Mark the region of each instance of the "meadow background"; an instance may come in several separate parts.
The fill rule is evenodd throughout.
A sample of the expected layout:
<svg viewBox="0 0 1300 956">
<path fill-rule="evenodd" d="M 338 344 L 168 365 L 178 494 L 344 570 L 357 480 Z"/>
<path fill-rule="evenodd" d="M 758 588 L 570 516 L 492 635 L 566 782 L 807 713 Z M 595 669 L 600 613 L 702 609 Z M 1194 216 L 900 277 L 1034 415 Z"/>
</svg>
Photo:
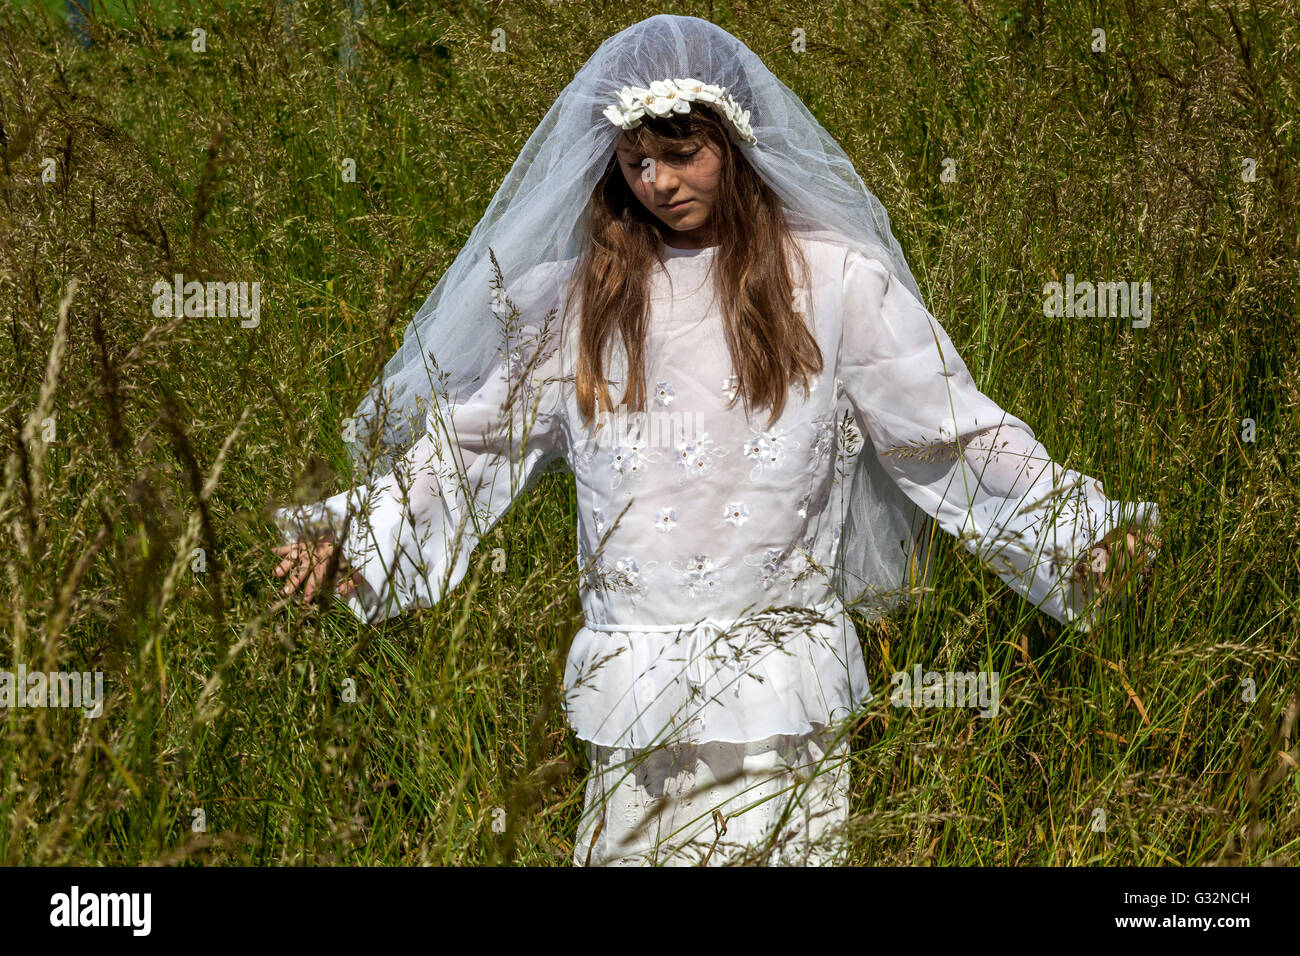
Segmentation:
<svg viewBox="0 0 1300 956">
<path fill-rule="evenodd" d="M 584 754 L 564 723 L 558 692 L 567 642 L 579 626 L 573 478 L 550 472 L 481 543 L 466 581 L 440 605 L 371 629 L 340 605 L 308 606 L 280 599 L 269 509 L 350 486 L 341 427 L 552 101 L 602 39 L 654 12 L 702 15 L 740 36 L 809 105 L 884 203 L 924 294 L 987 394 L 1028 422 L 1059 461 L 1102 480 L 1110 497 L 1160 502 L 1164 546 L 1151 584 L 1090 636 L 1068 636 L 941 534 L 932 592 L 916 611 L 858 625 L 877 699 L 854 729 L 853 861 L 868 864 L 1295 864 L 1300 843 L 1297 723 L 1300 364 L 1296 349 L 1300 190 L 1297 109 L 1300 22 L 1291 3 L 748 2 L 647 5 L 588 2 L 298 2 L 291 24 L 278 3 L 94 3 L 84 44 L 68 30 L 61 1 L 0 8 L 0 431 L 5 467 L 0 497 L 0 668 L 105 671 L 106 715 L 23 708 L 0 712 L 0 862 L 8 864 L 566 864 L 583 798 Z M 887 703 L 888 674 L 914 665 L 1002 673 L 1001 714 L 989 721 L 964 710 L 898 710 Z M 248 330 L 236 318 L 154 319 L 150 286 L 178 271 L 191 278 L 262 282 L 261 325 Z M 1153 282 L 1157 303 L 1148 329 L 1114 318 L 1044 318 L 1042 287 L 1063 277 Z M 207 52 L 191 51 L 192 28 L 206 29 Z M 342 158 L 356 159 L 356 183 L 342 181 Z M 1092 52 L 1094 27 L 1106 29 L 1106 52 Z M 944 158 L 955 160 L 956 182 L 940 182 Z M 490 570 L 495 547 L 509 556 L 504 573 Z"/>
</svg>

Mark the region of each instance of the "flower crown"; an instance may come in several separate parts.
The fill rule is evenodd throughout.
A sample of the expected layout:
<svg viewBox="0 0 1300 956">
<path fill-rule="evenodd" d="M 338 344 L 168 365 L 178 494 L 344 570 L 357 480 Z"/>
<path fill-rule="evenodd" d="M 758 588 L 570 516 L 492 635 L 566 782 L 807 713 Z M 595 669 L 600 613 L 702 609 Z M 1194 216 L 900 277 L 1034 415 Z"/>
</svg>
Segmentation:
<svg viewBox="0 0 1300 956">
<path fill-rule="evenodd" d="M 757 139 L 749 124 L 750 111 L 742 111 L 735 99 L 726 93 L 726 88 L 693 79 L 654 80 L 648 89 L 626 86 L 617 92 L 617 103 L 609 105 L 602 114 L 616 127 L 626 130 L 641 126 L 642 116 L 663 117 L 673 113 L 685 113 L 690 111 L 690 102 L 698 102 L 708 104 L 724 115 L 742 141 L 752 146 L 757 145 Z"/>
</svg>

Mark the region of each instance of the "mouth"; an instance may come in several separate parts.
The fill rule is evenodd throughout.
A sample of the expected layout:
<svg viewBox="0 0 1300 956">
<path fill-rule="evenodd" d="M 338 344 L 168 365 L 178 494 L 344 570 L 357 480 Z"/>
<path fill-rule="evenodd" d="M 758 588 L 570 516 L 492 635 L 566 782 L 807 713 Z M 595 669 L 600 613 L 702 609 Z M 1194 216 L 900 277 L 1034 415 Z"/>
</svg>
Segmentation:
<svg viewBox="0 0 1300 956">
<path fill-rule="evenodd" d="M 687 199 L 676 203 L 666 204 L 660 204 L 660 207 L 672 211 L 677 211 L 684 208 L 694 200 Z"/>
</svg>

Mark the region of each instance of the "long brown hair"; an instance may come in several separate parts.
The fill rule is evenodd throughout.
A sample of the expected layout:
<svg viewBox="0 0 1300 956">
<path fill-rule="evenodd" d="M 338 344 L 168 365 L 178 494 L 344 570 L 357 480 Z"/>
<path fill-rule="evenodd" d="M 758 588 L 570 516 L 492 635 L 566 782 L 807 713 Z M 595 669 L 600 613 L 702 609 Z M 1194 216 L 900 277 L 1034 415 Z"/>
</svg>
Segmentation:
<svg viewBox="0 0 1300 956">
<path fill-rule="evenodd" d="M 797 379 L 808 389 L 808 375 L 822 371 L 822 352 L 801 315 L 795 311 L 791 256 L 797 259 L 806 282 L 807 263 L 791 235 L 778 197 L 731 142 L 722 124 L 727 121 L 707 107 L 661 118 L 648 117 L 628 134 L 636 150 L 650 152 L 667 145 L 680 149 L 683 141 L 712 142 L 721 153 L 722 168 L 709 226 L 717 248 L 713 265 L 715 287 L 723 309 L 725 335 L 737 381 L 735 401 L 743 396 L 747 415 L 756 407 L 770 408 L 769 424 L 781 415 L 790 383 Z M 627 186 L 615 152 L 588 205 L 587 240 L 567 295 L 581 298 L 581 322 L 575 385 L 578 407 L 585 421 L 591 419 L 598 401 L 602 410 L 613 410 L 605 368 L 606 348 L 616 331 L 621 333 L 629 373 L 621 403 L 630 411 L 644 410 L 647 391 L 644 364 L 649 308 L 650 264 L 658 260 L 664 234 L 660 223 Z"/>
</svg>

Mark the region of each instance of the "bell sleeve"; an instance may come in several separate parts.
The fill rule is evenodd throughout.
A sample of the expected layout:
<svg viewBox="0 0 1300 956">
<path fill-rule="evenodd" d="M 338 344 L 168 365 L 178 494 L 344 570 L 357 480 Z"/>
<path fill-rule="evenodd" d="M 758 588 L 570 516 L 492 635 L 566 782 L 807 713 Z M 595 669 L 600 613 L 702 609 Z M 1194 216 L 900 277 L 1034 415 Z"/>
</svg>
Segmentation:
<svg viewBox="0 0 1300 956">
<path fill-rule="evenodd" d="M 285 542 L 331 530 L 350 569 L 359 573 L 363 583 L 347 597 L 334 592 L 360 620 L 375 624 L 418 607 L 433 607 L 464 578 L 476 543 L 498 522 L 515 499 L 531 487 L 551 462 L 564 455 L 564 442 L 560 411 L 559 349 L 552 346 L 548 357 L 536 346 L 513 350 L 465 401 L 448 403 L 427 413 L 424 433 L 387 475 L 309 506 L 277 510 L 274 520 Z"/>
<path fill-rule="evenodd" d="M 872 441 L 884 468 L 901 490 L 999 578 L 1053 619 L 1089 632 L 1104 615 L 1100 602 L 1092 601 L 1089 583 L 1073 579 L 1073 569 L 1110 530 L 1128 525 L 1159 527 L 1157 504 L 1107 499 L 1098 480 L 1056 464 L 1026 423 L 1005 411 L 980 391 L 942 326 L 880 262 L 850 250 L 845 259 L 840 376 L 859 428 Z"/>
</svg>

